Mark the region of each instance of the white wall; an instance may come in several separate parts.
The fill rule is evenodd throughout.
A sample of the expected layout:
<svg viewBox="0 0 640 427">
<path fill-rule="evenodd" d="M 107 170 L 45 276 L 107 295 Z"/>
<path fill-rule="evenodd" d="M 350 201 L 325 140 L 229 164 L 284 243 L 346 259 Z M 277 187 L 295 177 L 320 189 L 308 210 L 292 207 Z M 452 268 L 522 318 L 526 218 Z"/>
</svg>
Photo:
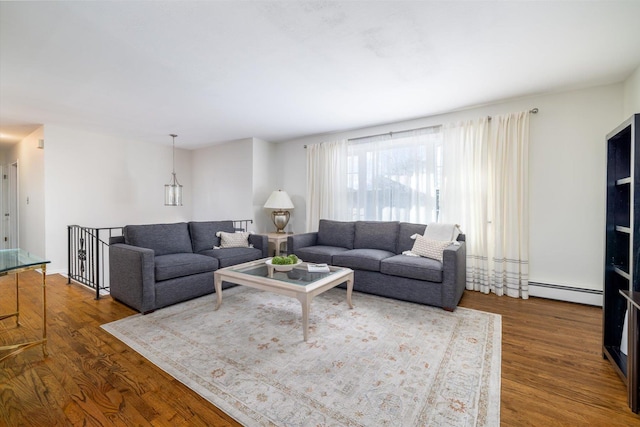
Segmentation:
<svg viewBox="0 0 640 427">
<path fill-rule="evenodd" d="M 25 197 L 21 197 L 21 208 L 27 215 L 21 222 L 27 241 L 21 242 L 52 261 L 48 273 L 66 272 L 66 228 L 69 223 L 97 227 L 119 226 L 127 224 L 197 220 L 254 219 L 254 232 L 272 231 L 269 214 L 261 208 L 271 191 L 280 188 L 288 192 L 295 206 L 287 231 L 301 232 L 306 230 L 306 151 L 302 145 L 445 123 L 458 120 L 538 108 L 540 113 L 531 117 L 530 175 L 531 237 L 530 251 L 530 281 L 597 290 L 602 289 L 604 211 L 605 135 L 633 112 L 638 112 L 640 101 L 640 71 L 636 70 L 624 83 L 558 94 L 523 98 L 443 115 L 272 144 L 253 137 L 192 151 L 176 149 L 176 173 L 185 190 L 185 207 L 167 207 L 163 206 L 163 185 L 169 182 L 171 169 L 171 147 L 89 133 L 57 125 L 46 125 L 44 130 L 45 150 L 38 150 L 33 142 L 25 140 L 13 155 L 20 158 L 21 184 L 30 195 L 30 204 L 27 210 Z M 5 151 L 5 163 L 11 160 Z M 38 176 L 44 169 L 44 178 Z"/>
<path fill-rule="evenodd" d="M 193 202 L 192 219 L 196 221 L 249 219 L 253 219 L 253 137 L 191 151 L 192 182 L 193 186 Z"/>
<path fill-rule="evenodd" d="M 640 66 L 624 81 L 623 97 L 623 110 L 624 108 L 623 120 L 628 118 L 633 114 L 640 113 Z"/>
<path fill-rule="evenodd" d="M 39 128 L 5 152 L 5 165 L 10 165 L 18 161 L 18 247 L 41 257 L 45 257 L 45 193 L 44 189 L 45 173 L 44 150 L 37 148 L 39 140 L 44 138 L 43 126 Z"/>
<path fill-rule="evenodd" d="M 171 180 L 172 158 L 172 149 L 170 145 L 164 146 L 91 133 L 56 125 L 45 125 L 45 180 L 44 184 L 46 245 L 44 256 L 51 261 L 49 273 L 67 273 L 67 225 L 74 224 L 91 227 L 109 227 L 140 223 L 153 223 L 185 221 L 190 219 L 192 194 L 191 190 L 190 155 L 188 151 L 176 149 L 176 174 L 184 189 L 184 207 L 164 207 L 164 185 Z M 28 221 L 20 226 L 30 227 L 32 223 Z"/>
<path fill-rule="evenodd" d="M 276 166 L 275 155 L 275 144 L 270 143 L 260 139 L 253 138 L 253 178 L 252 193 L 254 226 L 253 231 L 260 233 L 275 232 L 275 227 L 271 221 L 270 210 L 265 210 L 263 207 L 271 192 L 278 189 L 277 181 L 281 172 Z"/>
<path fill-rule="evenodd" d="M 192 218 L 196 221 L 254 219 L 254 224 L 250 229 L 255 232 L 263 233 L 274 230 L 268 212 L 262 207 L 273 189 L 277 189 L 276 178 L 280 171 L 274 167 L 274 144 L 257 138 L 248 138 L 191 151 L 193 189 L 194 193 Z"/>
<path fill-rule="evenodd" d="M 287 192 L 295 208 L 290 211 L 291 215 L 287 228 L 288 232 L 300 233 L 308 231 L 306 225 L 306 172 L 307 168 L 306 161 L 306 149 L 304 149 L 304 144 L 325 141 L 324 137 L 311 137 L 293 141 L 275 144 L 276 161 L 275 168 L 278 172 L 277 181 L 277 187 Z"/>
<path fill-rule="evenodd" d="M 604 274 L 604 243 L 606 188 L 606 134 L 618 125 L 622 114 L 621 85 L 613 85 L 557 95 L 542 97 L 538 100 L 540 112 L 531 122 L 530 175 L 531 190 L 530 197 L 530 275 L 532 281 L 601 291 Z"/>
<path fill-rule="evenodd" d="M 91 227 L 116 227 L 128 224 L 155 223 L 197 220 L 252 219 L 256 216 L 256 227 L 265 228 L 268 217 L 258 219 L 259 210 L 268 196 L 267 192 L 276 185 L 271 183 L 274 169 L 270 167 L 273 145 L 267 142 L 251 138 L 191 151 L 176 148 L 176 174 L 184 189 L 184 207 L 166 207 L 163 202 L 164 184 L 169 183 L 171 176 L 171 147 L 87 132 L 59 125 L 45 125 L 44 135 L 34 136 L 35 140 L 45 138 L 45 149 L 35 151 L 41 155 L 41 163 L 38 168 L 25 155 L 20 154 L 21 174 L 25 174 L 27 182 L 37 181 L 39 170 L 41 178 L 39 187 L 30 185 L 31 207 L 35 211 L 38 189 L 43 200 L 39 218 L 26 217 L 19 223 L 32 235 L 39 231 L 40 237 L 34 237 L 34 253 L 40 253 L 52 262 L 47 273 L 67 273 L 67 225 L 74 224 Z M 259 179 L 254 180 L 254 168 Z M 255 163 L 254 157 L 261 159 Z"/>
<path fill-rule="evenodd" d="M 601 291 L 603 276 L 604 209 L 605 203 L 605 135 L 622 121 L 622 83 L 559 94 L 522 98 L 452 113 L 404 122 L 332 134 L 315 136 L 279 143 L 277 149 L 282 181 L 287 183 L 287 190 L 296 204 L 293 227 L 298 230 L 306 229 L 304 212 L 300 207 L 306 203 L 306 152 L 302 145 L 447 123 L 459 120 L 539 108 L 539 114 L 531 116 L 530 169 L 530 281 Z"/>
</svg>

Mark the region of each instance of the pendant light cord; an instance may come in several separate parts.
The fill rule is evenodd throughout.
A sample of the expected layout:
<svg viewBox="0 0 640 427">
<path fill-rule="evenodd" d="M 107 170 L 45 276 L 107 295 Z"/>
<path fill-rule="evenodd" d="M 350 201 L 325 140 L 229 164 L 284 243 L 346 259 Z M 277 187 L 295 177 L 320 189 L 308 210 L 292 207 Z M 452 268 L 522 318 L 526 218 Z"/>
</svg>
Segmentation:
<svg viewBox="0 0 640 427">
<path fill-rule="evenodd" d="M 170 134 L 170 135 L 172 138 L 173 143 L 172 156 L 172 174 L 175 181 L 175 137 L 177 137 L 177 135 L 175 134 Z"/>
</svg>

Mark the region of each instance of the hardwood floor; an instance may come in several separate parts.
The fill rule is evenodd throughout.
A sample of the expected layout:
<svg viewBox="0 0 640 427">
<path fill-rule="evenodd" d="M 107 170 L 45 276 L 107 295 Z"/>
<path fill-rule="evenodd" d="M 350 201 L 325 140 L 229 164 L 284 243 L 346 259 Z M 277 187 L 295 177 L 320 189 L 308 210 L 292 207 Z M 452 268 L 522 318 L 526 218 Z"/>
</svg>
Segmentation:
<svg viewBox="0 0 640 427">
<path fill-rule="evenodd" d="M 44 358 L 40 347 L 29 349 L 0 363 L 0 426 L 113 425 L 170 426 L 238 426 L 236 422 L 100 328 L 102 324 L 131 315 L 135 312 L 107 297 L 96 301 L 92 293 L 77 284 L 68 285 L 62 275 L 47 276 L 48 357 Z M 625 386 L 601 353 L 601 308 L 535 298 L 523 300 L 466 292 L 460 306 L 502 314 L 502 356 L 501 426 L 640 426 L 640 417 L 627 408 Z M 41 327 L 41 276 L 33 271 L 20 275 L 21 327 L 16 328 L 14 318 L 0 321 L 0 346 L 25 338 L 37 338 Z M 15 289 L 13 276 L 0 277 L 0 314 L 15 309 Z"/>
</svg>

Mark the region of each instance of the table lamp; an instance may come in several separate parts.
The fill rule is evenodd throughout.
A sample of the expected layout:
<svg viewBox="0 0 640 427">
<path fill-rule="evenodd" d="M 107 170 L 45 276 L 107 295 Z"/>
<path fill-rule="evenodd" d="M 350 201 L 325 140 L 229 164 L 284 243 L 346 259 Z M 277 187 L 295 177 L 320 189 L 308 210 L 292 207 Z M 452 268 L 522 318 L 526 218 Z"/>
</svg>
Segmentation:
<svg viewBox="0 0 640 427">
<path fill-rule="evenodd" d="M 284 230 L 290 218 L 290 212 L 286 209 L 293 209 L 294 206 L 290 198 L 286 192 L 281 190 L 273 191 L 264 206 L 265 209 L 273 209 L 271 216 L 278 233 L 284 233 Z"/>
</svg>

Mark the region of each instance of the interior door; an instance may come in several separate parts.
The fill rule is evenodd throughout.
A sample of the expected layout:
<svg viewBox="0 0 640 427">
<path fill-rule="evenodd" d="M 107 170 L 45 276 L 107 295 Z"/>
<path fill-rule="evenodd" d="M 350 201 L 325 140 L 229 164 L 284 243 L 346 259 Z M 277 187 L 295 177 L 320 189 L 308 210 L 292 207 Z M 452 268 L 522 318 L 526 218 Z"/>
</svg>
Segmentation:
<svg viewBox="0 0 640 427">
<path fill-rule="evenodd" d="M 9 207 L 8 218 L 8 234 L 5 238 L 5 248 L 18 248 L 18 221 L 19 217 L 18 206 L 18 161 L 10 165 L 8 177 L 8 200 Z"/>
<path fill-rule="evenodd" d="M 0 229 L 0 248 L 6 249 L 18 247 L 18 205 L 17 201 L 18 187 L 18 162 L 9 165 L 0 167 L 0 172 L 2 180 L 2 184 L 0 187 L 0 215 L 2 215 Z"/>
</svg>

